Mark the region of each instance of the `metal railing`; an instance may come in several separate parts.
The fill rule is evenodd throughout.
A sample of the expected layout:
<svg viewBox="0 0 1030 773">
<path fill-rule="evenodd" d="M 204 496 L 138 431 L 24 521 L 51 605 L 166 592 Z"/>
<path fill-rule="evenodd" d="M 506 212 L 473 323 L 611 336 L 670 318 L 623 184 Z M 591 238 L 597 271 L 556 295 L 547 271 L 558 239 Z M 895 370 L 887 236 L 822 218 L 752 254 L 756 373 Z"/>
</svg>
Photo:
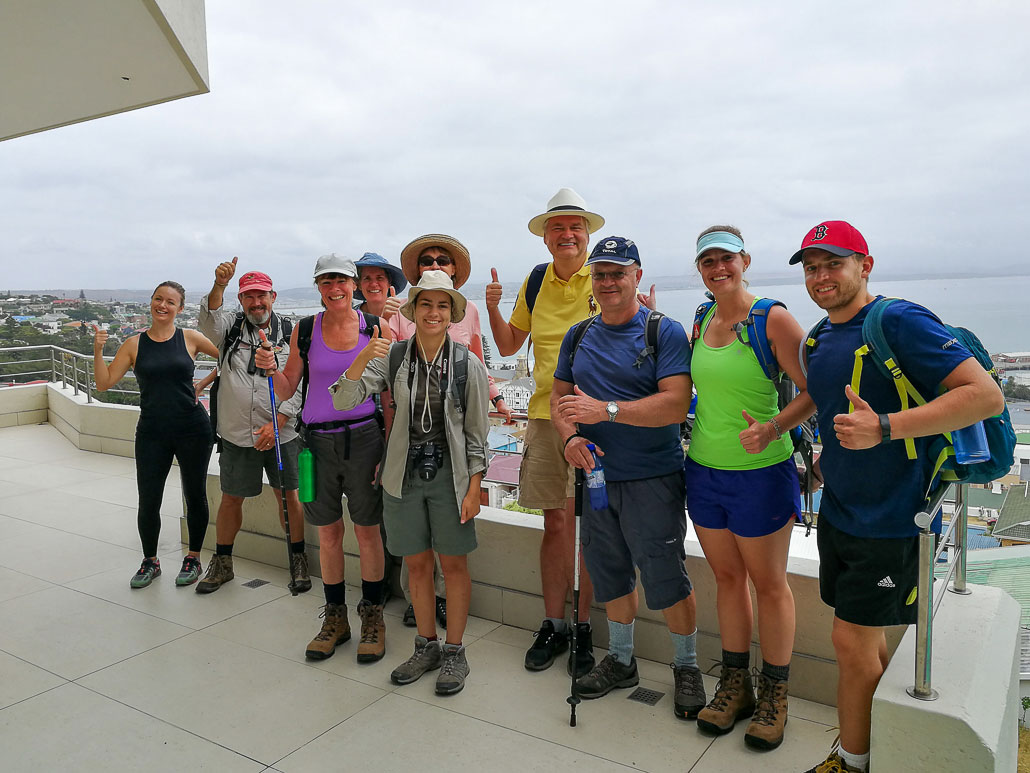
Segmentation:
<svg viewBox="0 0 1030 773">
<path fill-rule="evenodd" d="M 63 389 L 71 385 L 75 396 L 84 391 L 88 404 L 96 400 L 102 402 L 97 391 L 93 371 L 93 355 L 80 353 L 51 344 L 13 347 L 0 347 L 0 356 L 15 353 L 43 356 L 27 359 L 16 359 L 0 361 L 0 385 L 14 385 L 42 379 L 52 383 L 61 382 Z M 12 366 L 44 364 L 43 369 L 10 372 Z M 120 394 L 139 395 L 139 391 L 132 389 L 120 389 L 112 387 L 107 392 Z M 203 370 L 214 367 L 214 361 L 197 361 L 196 368 Z M 113 360 L 113 356 L 104 356 L 107 363 Z"/>
<path fill-rule="evenodd" d="M 941 486 L 932 496 L 928 507 L 915 515 L 915 523 L 919 529 L 919 573 L 917 587 L 917 611 L 914 684 L 906 689 L 910 696 L 925 701 L 936 700 L 940 695 L 931 685 L 932 660 L 933 620 L 946 591 L 966 596 L 971 593 L 966 581 L 968 503 L 966 485 L 959 483 L 949 483 Z M 940 537 L 938 542 L 931 526 L 937 514 L 942 511 L 946 497 L 953 488 L 955 493 L 955 508 L 948 527 Z M 934 589 L 934 570 L 944 550 L 949 549 L 948 568 L 939 589 Z M 949 588 L 949 583 L 954 576 L 954 582 Z"/>
</svg>

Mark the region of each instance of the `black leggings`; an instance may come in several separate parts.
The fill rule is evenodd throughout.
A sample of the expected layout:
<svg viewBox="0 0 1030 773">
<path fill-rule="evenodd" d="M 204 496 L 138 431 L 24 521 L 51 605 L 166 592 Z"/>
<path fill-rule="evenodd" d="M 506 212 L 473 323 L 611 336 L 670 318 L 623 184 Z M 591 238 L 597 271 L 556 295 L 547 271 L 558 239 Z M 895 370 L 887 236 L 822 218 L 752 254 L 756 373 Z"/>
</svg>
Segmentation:
<svg viewBox="0 0 1030 773">
<path fill-rule="evenodd" d="M 210 429 L 202 433 L 180 434 L 166 428 L 161 432 L 137 431 L 135 449 L 138 497 L 138 526 L 144 557 L 155 557 L 157 553 L 161 523 L 160 509 L 162 502 L 165 482 L 174 456 L 178 461 L 184 497 L 186 501 L 186 516 L 189 538 L 189 552 L 201 551 L 209 519 L 209 512 L 206 489 L 207 470 L 213 443 Z"/>
</svg>

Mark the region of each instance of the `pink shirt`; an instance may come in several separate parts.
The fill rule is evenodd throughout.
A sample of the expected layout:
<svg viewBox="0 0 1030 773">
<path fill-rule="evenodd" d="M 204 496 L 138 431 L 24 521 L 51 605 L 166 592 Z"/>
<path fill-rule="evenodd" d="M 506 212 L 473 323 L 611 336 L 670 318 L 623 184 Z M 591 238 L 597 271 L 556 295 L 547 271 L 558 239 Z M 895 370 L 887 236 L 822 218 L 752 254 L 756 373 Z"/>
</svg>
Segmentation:
<svg viewBox="0 0 1030 773">
<path fill-rule="evenodd" d="M 466 346 L 482 360 L 481 326 L 478 309 L 473 301 L 467 301 L 465 317 L 459 322 L 449 324 L 448 333 L 453 341 L 460 343 Z M 399 313 L 392 317 L 389 324 L 395 340 L 407 340 L 415 334 L 415 324 Z M 495 383 L 493 378 L 488 376 L 489 384 L 489 395 L 491 399 L 499 395 L 499 389 Z"/>
</svg>

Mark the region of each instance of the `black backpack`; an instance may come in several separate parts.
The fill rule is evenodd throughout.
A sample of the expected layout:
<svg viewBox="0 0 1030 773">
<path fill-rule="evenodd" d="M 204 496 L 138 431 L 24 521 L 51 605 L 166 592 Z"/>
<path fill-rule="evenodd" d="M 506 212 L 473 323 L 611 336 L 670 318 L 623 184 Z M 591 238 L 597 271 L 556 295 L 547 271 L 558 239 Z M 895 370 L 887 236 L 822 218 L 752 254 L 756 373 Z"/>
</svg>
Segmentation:
<svg viewBox="0 0 1030 773">
<path fill-rule="evenodd" d="M 658 346 L 658 336 L 661 320 L 666 316 L 661 312 L 649 309 L 646 314 L 644 337 L 645 346 L 638 354 L 633 366 L 639 368 L 644 362 L 651 355 L 657 362 Z M 569 360 L 569 366 L 571 370 L 578 347 L 590 326 L 600 317 L 596 315 L 583 320 L 573 326 L 573 330 Z"/>
</svg>

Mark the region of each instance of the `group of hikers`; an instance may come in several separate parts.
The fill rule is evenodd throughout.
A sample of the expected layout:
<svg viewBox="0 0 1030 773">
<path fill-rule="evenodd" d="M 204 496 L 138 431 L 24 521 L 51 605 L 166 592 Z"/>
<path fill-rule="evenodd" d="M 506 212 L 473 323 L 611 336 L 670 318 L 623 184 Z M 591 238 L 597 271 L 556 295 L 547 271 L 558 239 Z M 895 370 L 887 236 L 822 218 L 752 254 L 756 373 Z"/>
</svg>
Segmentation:
<svg viewBox="0 0 1030 773">
<path fill-rule="evenodd" d="M 1002 412 L 1003 395 L 987 371 L 929 310 L 900 300 L 884 309 L 881 329 L 917 390 L 934 398 L 907 409 L 893 382 L 859 363 L 863 321 L 877 300 L 867 287 L 874 260 L 860 231 L 844 221 L 824 221 L 810 230 L 788 262 L 801 265 L 808 294 L 829 317 L 810 339 L 783 305 L 750 294 L 746 276 L 752 261 L 739 229 L 725 224 L 706 228 L 697 239 L 695 265 L 712 301 L 700 307 L 689 332 L 641 289 L 642 255 L 633 240 L 612 235 L 588 244 L 605 221 L 573 190 L 563 187 L 528 224 L 551 255 L 524 278 L 509 319 L 500 310 L 504 289 L 494 269 L 484 299 L 492 336 L 500 356 L 512 356 L 532 337 L 534 382 L 519 481 L 519 505 L 544 512 L 539 564 L 545 616 L 525 657 L 525 669 L 542 672 L 562 657 L 584 700 L 638 684 L 634 645 L 638 570 L 648 608 L 663 613 L 673 646 L 674 714 L 717 736 L 748 718 L 744 741 L 752 749 L 771 750 L 783 743 L 796 612 L 785 569 L 793 524 L 802 517 L 801 488 L 790 432 L 816 414 L 823 450 L 803 485 L 823 488 L 817 531 L 821 597 L 834 611 L 832 640 L 837 658 L 840 739 L 815 772 L 868 770 L 872 695 L 888 663 L 884 627 L 915 622 L 918 551 L 914 518 L 937 471 L 924 463 L 931 438 Z M 152 326 L 123 343 L 110 364 L 102 357 L 107 332 L 96 331 L 94 360 L 98 390 L 110 388 L 131 369 L 141 386 L 141 413 L 135 441 L 143 561 L 130 585 L 145 588 L 162 572 L 157 555 L 161 494 L 174 455 L 181 468 L 190 545 L 175 583 L 209 594 L 233 578 L 232 552 L 245 499 L 261 493 L 263 471 L 278 498 L 291 539 L 291 583 L 297 592 L 310 589 L 302 522 L 316 526 L 324 601 L 320 630 L 306 647 L 307 658 L 325 659 L 352 636 L 344 592 L 344 498 L 357 539 L 361 579 L 359 663 L 379 661 L 386 653 L 387 554 L 403 557 L 410 604 L 404 620 L 417 628 L 413 654 L 390 674 L 393 682 L 406 685 L 437 669 L 436 693 L 459 693 L 471 671 L 462 641 L 472 592 L 467 557 L 477 546 L 475 525 L 488 458 L 489 411 L 512 417 L 484 364 L 479 309 L 460 292 L 471 271 L 469 251 L 455 237 L 429 233 L 404 247 L 397 267 L 372 252 L 355 262 L 335 254 L 319 257 L 312 276 L 324 310 L 295 324 L 273 312 L 276 293 L 267 274 L 249 269 L 237 279 L 241 313 L 223 306 L 238 259 L 220 263 L 201 306 L 199 332 L 175 327 L 185 290 L 173 281 L 160 284 L 151 301 Z M 713 696 L 707 696 L 696 656 L 696 601 L 684 561 L 688 515 L 716 579 L 722 670 Z M 218 358 L 216 417 L 222 497 L 216 517 L 216 549 L 205 574 L 199 558 L 208 519 L 205 479 L 214 436 L 192 379 L 197 352 Z M 579 562 L 575 530 L 574 472 L 591 470 L 603 463 L 607 505 L 583 504 L 578 619 L 567 621 L 564 614 Z M 785 406 L 754 339 L 754 315 L 763 315 L 763 347 L 798 390 Z M 595 662 L 589 614 L 592 599 L 605 605 L 609 652 Z M 314 455 L 313 493 L 299 501 L 297 460 L 302 448 Z M 755 590 L 761 665 L 750 664 L 753 615 L 749 581 Z M 685 456 L 679 430 L 696 391 L 696 419 Z M 273 416 L 269 380 L 278 398 Z"/>
</svg>

